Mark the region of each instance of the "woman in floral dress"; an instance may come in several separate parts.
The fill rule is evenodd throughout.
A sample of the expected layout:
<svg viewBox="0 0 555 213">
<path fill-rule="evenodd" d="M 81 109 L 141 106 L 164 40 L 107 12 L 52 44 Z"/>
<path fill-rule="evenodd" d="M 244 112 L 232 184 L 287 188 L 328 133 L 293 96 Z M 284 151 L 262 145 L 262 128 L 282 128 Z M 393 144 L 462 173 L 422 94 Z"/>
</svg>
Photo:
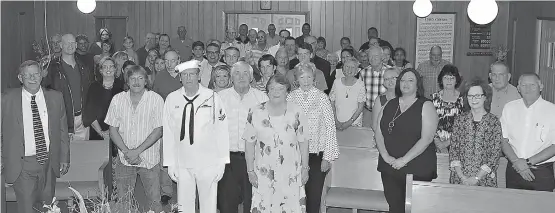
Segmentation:
<svg viewBox="0 0 555 213">
<path fill-rule="evenodd" d="M 450 65 L 445 65 L 438 76 L 437 80 L 439 85 L 440 91 L 432 94 L 432 100 L 439 118 L 438 128 L 435 135 L 434 140 L 437 152 L 442 153 L 449 153 L 448 148 L 451 142 L 450 137 L 453 130 L 453 124 L 455 117 L 462 113 L 463 105 L 463 97 L 458 90 L 462 80 L 457 67 Z"/>
<path fill-rule="evenodd" d="M 268 91 L 269 101 L 250 109 L 247 119 L 247 123 L 243 137 L 246 141 L 246 158 L 249 180 L 253 186 L 251 212 L 256 213 L 304 213 L 306 202 L 304 186 L 308 179 L 308 143 L 305 139 L 304 131 L 307 121 L 300 107 L 291 102 L 287 102 L 286 98 L 291 86 L 283 75 L 275 75 L 269 81 L 267 91 Z"/>
<path fill-rule="evenodd" d="M 451 173 L 450 176 L 450 183 L 477 186 L 497 187 L 497 181 L 496 174 L 499 163 L 501 152 L 502 130 L 500 122 L 494 114 L 490 113 L 492 96 L 492 89 L 485 81 L 477 79 L 470 82 L 466 88 L 465 108 L 469 108 L 470 110 L 458 116 L 455 120 L 451 139 L 452 143 L 449 153 Z"/>
</svg>

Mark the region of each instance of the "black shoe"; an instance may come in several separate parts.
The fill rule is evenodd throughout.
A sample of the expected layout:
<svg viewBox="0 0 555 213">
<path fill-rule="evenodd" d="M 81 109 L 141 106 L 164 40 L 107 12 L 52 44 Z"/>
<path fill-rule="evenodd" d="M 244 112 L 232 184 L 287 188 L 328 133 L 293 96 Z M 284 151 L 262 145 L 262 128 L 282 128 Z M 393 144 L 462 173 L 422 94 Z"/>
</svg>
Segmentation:
<svg viewBox="0 0 555 213">
<path fill-rule="evenodd" d="M 161 198 L 161 204 L 163 205 L 167 205 L 169 201 L 172 197 L 171 197 L 167 195 L 162 195 Z"/>
</svg>

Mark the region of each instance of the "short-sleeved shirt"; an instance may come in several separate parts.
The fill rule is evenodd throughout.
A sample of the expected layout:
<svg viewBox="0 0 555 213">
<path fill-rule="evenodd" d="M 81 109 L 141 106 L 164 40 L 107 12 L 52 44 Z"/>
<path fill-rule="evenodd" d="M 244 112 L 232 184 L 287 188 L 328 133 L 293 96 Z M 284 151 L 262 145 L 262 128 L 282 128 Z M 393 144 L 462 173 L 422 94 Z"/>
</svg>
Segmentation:
<svg viewBox="0 0 555 213">
<path fill-rule="evenodd" d="M 374 100 L 380 95 L 386 92 L 387 89 L 383 86 L 384 80 L 383 76 L 387 67 L 383 64 L 381 71 L 373 71 L 370 65 L 360 72 L 361 79 L 364 83 L 366 91 L 366 108 L 372 111 Z"/>
<path fill-rule="evenodd" d="M 552 145 L 555 145 L 555 104 L 552 103 L 545 100 L 540 97 L 538 100 L 528 107 L 527 108 L 522 98 L 508 103 L 504 107 L 500 121 L 502 127 L 503 137 L 508 139 L 511 146 L 519 158 L 529 158 L 537 154 Z M 555 162 L 555 157 L 553 157 L 544 162 Z"/>
<path fill-rule="evenodd" d="M 500 118 L 503 111 L 504 106 L 509 102 L 515 100 L 520 99 L 521 97 L 517 89 L 517 88 L 510 84 L 508 84 L 505 88 L 501 90 L 497 90 L 490 84 L 492 87 L 493 92 L 490 112 L 499 118 Z"/>
<path fill-rule="evenodd" d="M 162 126 L 162 121 L 164 102 L 161 96 L 152 91 L 145 91 L 142 96 L 136 108 L 134 108 L 130 97 L 130 91 L 117 93 L 112 100 L 106 116 L 105 123 L 113 127 L 117 127 L 125 145 L 130 149 L 134 149 L 140 146 L 155 129 Z M 158 140 L 157 142 L 140 154 L 142 161 L 139 165 L 130 165 L 125 158 L 120 149 L 119 151 L 120 161 L 127 166 L 135 166 L 149 169 L 157 165 L 160 161 L 160 144 Z"/>
<path fill-rule="evenodd" d="M 245 152 L 245 143 L 242 138 L 247 120 L 247 116 L 250 108 L 258 105 L 264 102 L 268 101 L 268 96 L 263 92 L 255 88 L 250 88 L 248 92 L 241 97 L 233 87 L 231 88 L 225 89 L 219 92 L 220 97 L 224 105 L 224 108 L 227 113 L 229 128 L 229 139 L 230 145 L 229 147 L 231 152 Z"/>
<path fill-rule="evenodd" d="M 343 83 L 341 78 L 338 79 L 336 79 L 329 95 L 331 101 L 336 103 L 335 104 L 337 120 L 340 122 L 345 122 L 352 118 L 352 117 L 358 108 L 359 103 L 366 103 L 366 92 L 363 84 L 361 80 L 357 79 L 354 85 L 348 86 Z M 358 115 L 360 116 L 353 122 L 352 126 L 362 126 L 362 115 Z"/>
<path fill-rule="evenodd" d="M 444 65 L 450 64 L 450 62 L 442 59 L 438 65 L 433 65 L 430 60 L 427 60 L 419 64 L 417 70 L 423 78 L 424 90 L 425 97 L 429 99 L 431 98 L 431 94 L 437 92 L 439 87 L 437 81 L 438 76 L 442 69 Z"/>
</svg>

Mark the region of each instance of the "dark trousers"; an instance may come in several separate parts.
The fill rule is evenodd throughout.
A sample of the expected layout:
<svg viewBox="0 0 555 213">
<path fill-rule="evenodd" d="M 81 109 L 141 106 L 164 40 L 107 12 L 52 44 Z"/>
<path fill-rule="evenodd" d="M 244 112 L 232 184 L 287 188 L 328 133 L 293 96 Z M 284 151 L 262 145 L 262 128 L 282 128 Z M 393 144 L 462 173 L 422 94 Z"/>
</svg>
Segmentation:
<svg viewBox="0 0 555 213">
<path fill-rule="evenodd" d="M 553 162 L 539 165 L 538 164 L 536 169 L 530 169 L 535 177 L 535 179 L 531 182 L 524 179 L 522 177 L 512 166 L 513 165 L 509 162 L 507 166 L 506 173 L 506 188 L 519 189 L 531 190 L 540 191 L 548 191 L 552 192 L 555 187 L 555 181 L 553 167 Z"/>
<path fill-rule="evenodd" d="M 405 213 L 405 207 L 406 185 L 406 174 L 398 172 L 393 173 L 393 174 L 381 172 L 381 176 L 384 192 L 384 194 L 389 206 L 389 213 Z M 413 174 L 413 180 L 422 181 L 427 181 L 429 182 L 433 180 L 432 174 L 428 177 L 420 177 Z"/>
<path fill-rule="evenodd" d="M 34 208 L 42 210 L 42 202 L 49 204 L 52 202 L 55 192 L 56 177 L 49 164 L 49 161 L 42 165 L 39 164 L 35 156 L 31 156 L 27 157 L 24 157 L 22 163 L 22 169 L 21 173 L 14 183 L 13 187 L 16 197 L 18 209 L 18 213 L 34 213 L 38 212 Z"/>
<path fill-rule="evenodd" d="M 224 174 L 218 185 L 218 189 L 217 202 L 220 213 L 237 213 L 239 204 L 243 201 L 243 213 L 250 213 L 252 198 L 252 186 L 248 178 L 247 170 L 244 152 L 230 152 L 230 164 L 226 164 Z"/>
<path fill-rule="evenodd" d="M 311 153 L 309 155 L 309 166 L 310 168 L 309 173 L 309 177 L 308 181 L 305 186 L 306 200 L 306 213 L 319 213 L 320 211 L 321 199 L 325 178 L 328 172 L 321 172 L 321 166 L 323 153 L 321 152 L 317 154 Z"/>
</svg>

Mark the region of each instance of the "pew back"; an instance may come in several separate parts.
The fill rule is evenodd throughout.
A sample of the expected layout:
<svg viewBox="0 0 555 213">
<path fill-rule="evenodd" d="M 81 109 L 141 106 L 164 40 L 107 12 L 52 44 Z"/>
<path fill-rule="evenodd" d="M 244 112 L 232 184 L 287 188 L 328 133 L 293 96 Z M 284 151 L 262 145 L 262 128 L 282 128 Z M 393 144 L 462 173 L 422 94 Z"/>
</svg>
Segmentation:
<svg viewBox="0 0 555 213">
<path fill-rule="evenodd" d="M 495 213 L 518 212 L 551 213 L 555 211 L 555 193 L 551 192 L 543 192 L 524 190 L 471 186 L 413 181 L 412 189 L 407 190 L 407 205 L 408 213 L 418 213 L 422 212 L 431 213 Z"/>
</svg>

